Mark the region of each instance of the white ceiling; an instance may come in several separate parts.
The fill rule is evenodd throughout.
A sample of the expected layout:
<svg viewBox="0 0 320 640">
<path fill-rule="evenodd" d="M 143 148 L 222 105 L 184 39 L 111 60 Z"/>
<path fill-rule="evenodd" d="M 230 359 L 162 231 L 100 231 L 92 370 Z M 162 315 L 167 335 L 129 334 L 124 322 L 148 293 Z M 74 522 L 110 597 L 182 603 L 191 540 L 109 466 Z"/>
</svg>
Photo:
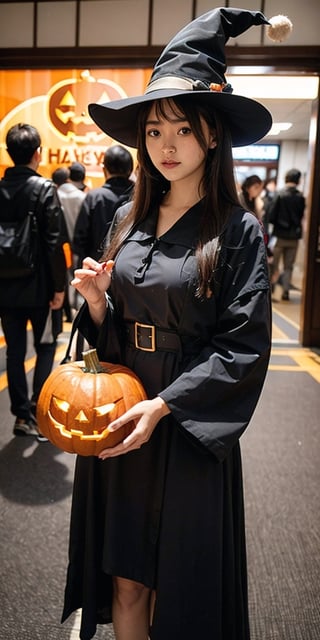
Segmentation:
<svg viewBox="0 0 320 640">
<path fill-rule="evenodd" d="M 281 131 L 278 135 L 266 135 L 265 141 L 279 142 L 283 140 L 293 140 L 308 141 L 312 103 L 318 95 L 319 79 L 315 76 L 302 75 L 298 76 L 266 75 L 255 75 L 249 67 L 244 74 L 233 73 L 228 78 L 232 85 L 235 94 L 242 95 L 258 100 L 271 112 L 274 123 L 293 123 L 288 130 Z"/>
<path fill-rule="evenodd" d="M 303 140 L 307 141 L 309 138 L 309 130 L 311 114 L 312 102 L 311 100 L 307 100 L 289 99 L 285 100 L 265 99 L 259 99 L 260 102 L 271 112 L 274 122 L 292 122 L 292 127 L 286 131 L 282 131 L 278 136 L 268 135 L 264 140 L 276 142 L 282 140 Z"/>
</svg>

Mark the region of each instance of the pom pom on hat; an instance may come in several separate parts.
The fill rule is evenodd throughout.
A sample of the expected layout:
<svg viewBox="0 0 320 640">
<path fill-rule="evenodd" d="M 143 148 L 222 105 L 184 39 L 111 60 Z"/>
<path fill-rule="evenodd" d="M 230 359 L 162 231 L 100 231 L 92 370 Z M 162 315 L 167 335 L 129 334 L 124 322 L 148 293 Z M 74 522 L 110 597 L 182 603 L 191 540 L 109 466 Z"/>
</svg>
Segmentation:
<svg viewBox="0 0 320 640">
<path fill-rule="evenodd" d="M 267 34 L 270 39 L 275 42 L 281 42 L 287 39 L 290 35 L 292 31 L 293 27 L 292 23 L 288 17 L 283 15 L 278 15 L 268 19 L 269 25 L 267 29 Z"/>
</svg>

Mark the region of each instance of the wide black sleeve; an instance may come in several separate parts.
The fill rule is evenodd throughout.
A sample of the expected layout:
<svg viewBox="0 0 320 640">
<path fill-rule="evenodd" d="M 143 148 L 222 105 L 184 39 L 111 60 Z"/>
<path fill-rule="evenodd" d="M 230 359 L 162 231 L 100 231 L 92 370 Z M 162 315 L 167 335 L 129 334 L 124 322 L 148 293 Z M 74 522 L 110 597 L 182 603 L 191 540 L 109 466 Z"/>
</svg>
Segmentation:
<svg viewBox="0 0 320 640">
<path fill-rule="evenodd" d="M 271 307 L 264 241 L 260 227 L 249 213 L 240 225 L 232 225 L 224 240 L 216 274 L 216 287 L 218 319 L 210 340 L 184 372 L 159 394 L 167 404 L 176 420 L 185 433 L 213 453 L 219 460 L 223 460 L 248 425 L 260 396 L 268 366 L 271 343 Z"/>
</svg>

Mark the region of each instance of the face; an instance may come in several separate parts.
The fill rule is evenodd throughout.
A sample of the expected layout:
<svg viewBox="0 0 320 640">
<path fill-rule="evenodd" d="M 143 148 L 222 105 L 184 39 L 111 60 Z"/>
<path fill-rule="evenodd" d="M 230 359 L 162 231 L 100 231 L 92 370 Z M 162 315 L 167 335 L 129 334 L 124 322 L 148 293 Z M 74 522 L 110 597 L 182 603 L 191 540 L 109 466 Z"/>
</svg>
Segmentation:
<svg viewBox="0 0 320 640">
<path fill-rule="evenodd" d="M 253 199 L 255 198 L 261 193 L 263 185 L 259 183 L 256 183 L 252 185 L 248 188 L 249 199 Z"/>
<path fill-rule="evenodd" d="M 152 107 L 147 118 L 145 130 L 147 151 L 153 164 L 168 181 L 172 182 L 187 181 L 189 185 L 191 180 L 200 183 L 205 168 L 206 154 L 200 145 L 183 113 L 174 112 L 167 103 L 165 107 L 165 117 L 158 116 L 154 104 Z M 201 118 L 201 124 L 208 149 L 216 147 L 215 132 L 210 132 L 207 123 Z"/>
</svg>

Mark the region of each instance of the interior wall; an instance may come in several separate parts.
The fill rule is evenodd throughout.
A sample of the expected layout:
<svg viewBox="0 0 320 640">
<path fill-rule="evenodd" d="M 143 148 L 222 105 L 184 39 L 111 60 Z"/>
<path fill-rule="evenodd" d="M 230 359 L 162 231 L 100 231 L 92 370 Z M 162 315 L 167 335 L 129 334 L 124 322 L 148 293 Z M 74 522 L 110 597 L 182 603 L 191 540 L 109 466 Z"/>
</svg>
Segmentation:
<svg viewBox="0 0 320 640">
<path fill-rule="evenodd" d="M 86 47 L 163 45 L 184 25 L 199 15 L 219 6 L 228 6 L 229 2 L 214 3 L 209 0 L 174 0 L 106 0 L 35 0 L 35 2 L 11 2 L 0 0 L 0 48 L 23 47 L 66 47 L 75 46 Z M 281 13 L 289 16 L 295 26 L 290 39 L 290 46 L 320 45 L 320 33 L 319 29 L 320 7 L 318 0 L 308 0 L 307 12 L 305 5 L 298 0 L 281 0 L 281 6 L 277 0 L 241 0 L 241 8 L 262 11 L 268 17 Z M 237 44 L 244 46 L 264 45 L 274 46 L 271 41 L 264 37 L 264 27 L 255 27 L 237 38 Z M 231 38 L 230 44 L 235 43 Z"/>
<path fill-rule="evenodd" d="M 308 162 L 308 148 L 309 146 L 307 141 L 293 140 L 285 140 L 281 142 L 281 146 L 278 169 L 278 188 L 282 188 L 284 185 L 284 180 L 285 174 L 289 169 L 296 168 L 301 171 L 302 175 L 300 186 L 301 190 L 306 194 L 307 184 L 306 179 L 309 171 Z"/>
</svg>

